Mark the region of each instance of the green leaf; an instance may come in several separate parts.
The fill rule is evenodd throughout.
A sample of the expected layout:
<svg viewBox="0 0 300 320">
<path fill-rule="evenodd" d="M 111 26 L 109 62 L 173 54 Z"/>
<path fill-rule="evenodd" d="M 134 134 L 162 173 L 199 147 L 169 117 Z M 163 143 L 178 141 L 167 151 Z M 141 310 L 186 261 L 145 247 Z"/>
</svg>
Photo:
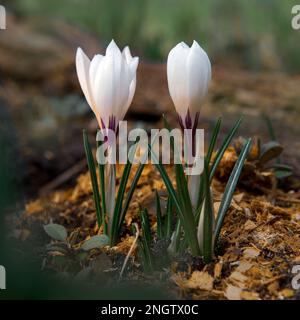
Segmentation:
<svg viewBox="0 0 300 320">
<path fill-rule="evenodd" d="M 86 155 L 91 180 L 92 184 L 93 194 L 94 203 L 97 217 L 98 227 L 100 228 L 102 221 L 101 216 L 102 218 L 102 212 L 100 202 L 100 198 L 98 185 L 96 172 L 93 154 L 92 155 L 92 150 L 85 130 L 83 130 L 83 137 L 84 147 Z"/>
<path fill-rule="evenodd" d="M 166 225 L 166 229 L 165 231 L 166 237 L 170 238 L 172 233 L 172 230 L 173 206 L 172 200 L 170 196 L 168 196 L 167 203 L 167 208 L 166 213 L 167 211 L 167 215 L 166 219 L 167 219 Z"/>
<path fill-rule="evenodd" d="M 211 262 L 212 257 L 213 253 L 213 225 L 214 217 L 213 206 L 211 197 L 211 193 L 209 179 L 209 174 L 208 163 L 206 159 L 205 162 L 205 168 L 203 173 L 204 187 L 205 192 L 204 207 L 204 212 L 203 210 L 204 217 L 203 244 L 203 252 L 204 262 L 207 263 Z"/>
<path fill-rule="evenodd" d="M 214 127 L 212 134 L 211 134 L 209 146 L 206 157 L 207 159 L 208 164 L 210 163 L 213 151 L 217 140 L 221 125 L 222 121 L 222 118 L 220 117 L 217 122 L 215 126 Z"/>
<path fill-rule="evenodd" d="M 262 115 L 264 120 L 265 120 L 268 130 L 269 134 L 271 140 L 275 141 L 277 140 L 276 138 L 275 131 L 273 127 L 271 119 L 265 114 Z"/>
<path fill-rule="evenodd" d="M 211 182 L 215 173 L 216 170 L 224 154 L 232 140 L 234 136 L 242 121 L 242 116 L 235 124 L 225 138 L 221 146 L 218 151 L 210 169 L 210 173 L 209 180 Z"/>
<path fill-rule="evenodd" d="M 106 217 L 105 217 L 107 213 L 106 206 L 105 187 L 105 164 L 98 163 L 98 167 L 100 180 L 100 191 L 101 195 L 102 213 L 102 219 L 104 226 L 104 233 L 107 234 L 107 228 Z M 102 143 L 101 141 L 97 141 L 97 145 L 98 149 L 100 147 Z"/>
<path fill-rule="evenodd" d="M 152 154 L 153 160 L 155 161 L 155 165 L 159 172 L 164 182 L 170 196 L 171 197 L 177 211 L 183 227 L 185 231 L 185 234 L 188 240 L 189 245 L 192 251 L 192 254 L 196 256 L 200 253 L 198 244 L 197 240 L 196 227 L 194 218 L 193 214 L 190 210 L 185 211 L 183 204 L 179 199 L 179 198 L 175 191 L 166 171 L 163 165 L 159 162 L 157 157 L 155 153 L 152 149 L 150 145 L 148 145 L 149 150 Z"/>
<path fill-rule="evenodd" d="M 96 235 L 94 236 L 93 236 L 89 239 L 85 241 L 81 247 L 84 251 L 88 251 L 92 249 L 99 248 L 100 248 L 109 244 L 109 239 L 107 235 Z"/>
<path fill-rule="evenodd" d="M 132 166 L 132 163 L 129 161 L 125 164 L 121 179 L 117 194 L 116 202 L 113 217 L 111 235 L 111 245 L 114 245 L 116 242 L 118 237 L 118 233 L 120 222 L 121 217 L 122 219 L 122 213 L 123 201 L 126 189 L 126 187 L 129 177 Z M 136 149 L 137 146 L 135 144 L 135 148 L 131 148 L 130 151 L 129 159 L 133 159 Z"/>
<path fill-rule="evenodd" d="M 168 246 L 168 251 L 171 255 L 175 255 L 178 251 L 180 242 L 181 232 L 181 228 L 182 226 L 179 218 L 176 223 L 175 229 L 171 237 L 171 241 L 169 247 Z M 184 238 L 183 241 L 185 242 L 186 238 Z"/>
<path fill-rule="evenodd" d="M 292 166 L 279 163 L 276 163 L 267 168 L 273 168 L 275 170 L 275 174 L 276 178 L 281 179 L 288 177 L 292 175 L 293 175 L 293 168 Z"/>
<path fill-rule="evenodd" d="M 67 232 L 64 226 L 58 224 L 50 223 L 52 224 L 44 225 L 44 229 L 47 234 L 52 238 L 56 240 L 62 241 L 66 241 L 67 237 Z"/>
<path fill-rule="evenodd" d="M 283 149 L 283 147 L 276 141 L 271 141 L 267 143 L 262 145 L 261 148 L 261 152 L 259 160 L 260 164 L 262 165 L 273 159 L 277 158 L 282 153 Z"/>
<path fill-rule="evenodd" d="M 141 224 L 143 233 L 143 235 L 150 247 L 150 243 L 152 239 L 151 233 L 151 229 L 149 217 L 148 210 L 145 208 L 140 211 L 141 220 Z"/>
<path fill-rule="evenodd" d="M 233 195 L 239 178 L 245 161 L 250 149 L 251 143 L 251 139 L 248 139 L 241 152 L 238 158 L 232 171 L 226 186 L 221 202 L 217 217 L 215 235 L 215 243 L 216 243 L 219 236 L 220 231 L 226 214 L 232 200 Z"/>
<path fill-rule="evenodd" d="M 163 238 L 163 229 L 162 214 L 161 210 L 160 199 L 157 190 L 155 190 L 155 197 L 156 207 L 157 225 L 157 235 L 159 239 Z"/>
<path fill-rule="evenodd" d="M 141 163 L 138 168 L 132 181 L 129 189 L 126 195 L 126 198 L 125 198 L 121 216 L 120 217 L 118 229 L 120 229 L 121 225 L 123 222 L 125 218 L 126 213 L 128 209 L 134 192 L 140 177 L 143 170 L 145 166 L 146 165 Z"/>
<path fill-rule="evenodd" d="M 275 174 L 276 178 L 281 179 L 286 178 L 293 175 L 293 171 L 289 170 L 276 169 L 275 172 Z"/>
</svg>

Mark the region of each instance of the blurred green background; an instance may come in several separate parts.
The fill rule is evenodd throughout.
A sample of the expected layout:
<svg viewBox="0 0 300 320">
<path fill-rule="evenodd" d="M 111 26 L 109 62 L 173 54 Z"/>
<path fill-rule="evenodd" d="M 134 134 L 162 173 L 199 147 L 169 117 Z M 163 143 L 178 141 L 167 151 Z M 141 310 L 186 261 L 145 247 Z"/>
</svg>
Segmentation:
<svg viewBox="0 0 300 320">
<path fill-rule="evenodd" d="M 194 39 L 198 40 L 208 51 L 214 60 L 229 64 L 240 64 L 244 67 L 256 70 L 264 69 L 285 71 L 294 73 L 299 72 L 300 64 L 299 54 L 300 46 L 300 31 L 293 30 L 291 26 L 291 9 L 293 5 L 298 4 L 296 0 L 176 0 L 62 0 L 9 0 L 9 6 L 13 5 L 16 10 L 31 17 L 45 15 L 55 18 L 62 18 L 87 29 L 99 36 L 100 41 L 107 42 L 113 37 L 121 46 L 128 44 L 145 59 L 153 61 L 164 61 L 169 50 L 176 43 L 183 40 L 190 43 Z"/>
</svg>

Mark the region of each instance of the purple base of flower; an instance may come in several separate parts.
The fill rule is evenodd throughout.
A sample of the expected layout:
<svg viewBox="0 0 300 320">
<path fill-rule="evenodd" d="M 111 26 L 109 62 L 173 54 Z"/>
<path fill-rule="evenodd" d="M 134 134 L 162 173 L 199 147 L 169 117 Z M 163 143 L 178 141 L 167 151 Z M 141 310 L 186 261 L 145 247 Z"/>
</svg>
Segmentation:
<svg viewBox="0 0 300 320">
<path fill-rule="evenodd" d="M 184 119 L 178 114 L 177 115 L 179 124 L 183 132 L 184 132 L 184 129 L 191 129 L 192 131 L 192 154 L 194 157 L 196 152 L 195 139 L 195 135 L 198 124 L 200 114 L 198 111 L 195 115 L 194 119 L 193 120 L 190 114 L 190 112 L 188 109 L 187 114 Z"/>
<path fill-rule="evenodd" d="M 192 129 L 194 133 L 196 129 L 198 124 L 199 118 L 200 113 L 198 111 L 195 115 L 195 117 L 193 120 L 191 117 L 190 112 L 188 109 L 187 114 L 184 119 L 178 114 L 177 115 L 179 124 L 182 130 L 187 129 Z"/>
<path fill-rule="evenodd" d="M 119 129 L 119 125 L 116 121 L 116 117 L 114 116 L 109 116 L 109 119 L 108 126 L 106 126 L 102 118 L 100 118 L 101 122 L 101 126 L 100 130 L 102 133 L 104 137 L 104 142 L 107 142 L 111 147 L 115 141 L 118 134 Z"/>
<path fill-rule="evenodd" d="M 109 116 L 109 122 L 107 128 L 102 118 L 100 118 L 101 120 L 101 130 L 105 130 L 108 129 L 114 131 L 117 135 L 118 131 L 118 124 L 116 122 L 116 117 L 114 116 Z"/>
</svg>

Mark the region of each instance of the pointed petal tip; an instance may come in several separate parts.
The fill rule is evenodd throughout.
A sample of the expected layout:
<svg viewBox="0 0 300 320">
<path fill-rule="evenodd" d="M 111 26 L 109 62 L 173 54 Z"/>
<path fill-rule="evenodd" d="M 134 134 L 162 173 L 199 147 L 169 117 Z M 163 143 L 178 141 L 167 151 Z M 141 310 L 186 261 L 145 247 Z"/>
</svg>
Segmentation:
<svg viewBox="0 0 300 320">
<path fill-rule="evenodd" d="M 79 59 L 85 59 L 90 60 L 88 56 L 87 56 L 81 47 L 78 47 L 76 51 L 76 57 L 77 61 Z"/>
<path fill-rule="evenodd" d="M 83 51 L 81 47 L 78 47 L 76 51 L 76 57 L 81 56 L 83 53 Z"/>
<path fill-rule="evenodd" d="M 196 40 L 193 40 L 193 42 L 191 48 L 199 48 L 203 50 L 202 48 Z"/>
<path fill-rule="evenodd" d="M 117 53 L 121 53 L 120 49 L 119 48 L 114 40 L 113 38 L 107 47 L 106 50 L 106 54 Z"/>
</svg>

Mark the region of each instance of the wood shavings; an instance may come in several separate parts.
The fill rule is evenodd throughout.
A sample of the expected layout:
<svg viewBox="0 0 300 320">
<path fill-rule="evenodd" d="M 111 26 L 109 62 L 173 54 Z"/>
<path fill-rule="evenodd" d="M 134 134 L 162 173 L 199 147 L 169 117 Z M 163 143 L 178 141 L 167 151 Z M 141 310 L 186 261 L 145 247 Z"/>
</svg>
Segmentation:
<svg viewBox="0 0 300 320">
<path fill-rule="evenodd" d="M 189 289 L 196 289 L 205 290 L 209 291 L 213 289 L 213 282 L 214 280 L 212 276 L 211 276 L 206 272 L 194 271 L 191 276 L 184 284 L 185 287 Z"/>
</svg>

